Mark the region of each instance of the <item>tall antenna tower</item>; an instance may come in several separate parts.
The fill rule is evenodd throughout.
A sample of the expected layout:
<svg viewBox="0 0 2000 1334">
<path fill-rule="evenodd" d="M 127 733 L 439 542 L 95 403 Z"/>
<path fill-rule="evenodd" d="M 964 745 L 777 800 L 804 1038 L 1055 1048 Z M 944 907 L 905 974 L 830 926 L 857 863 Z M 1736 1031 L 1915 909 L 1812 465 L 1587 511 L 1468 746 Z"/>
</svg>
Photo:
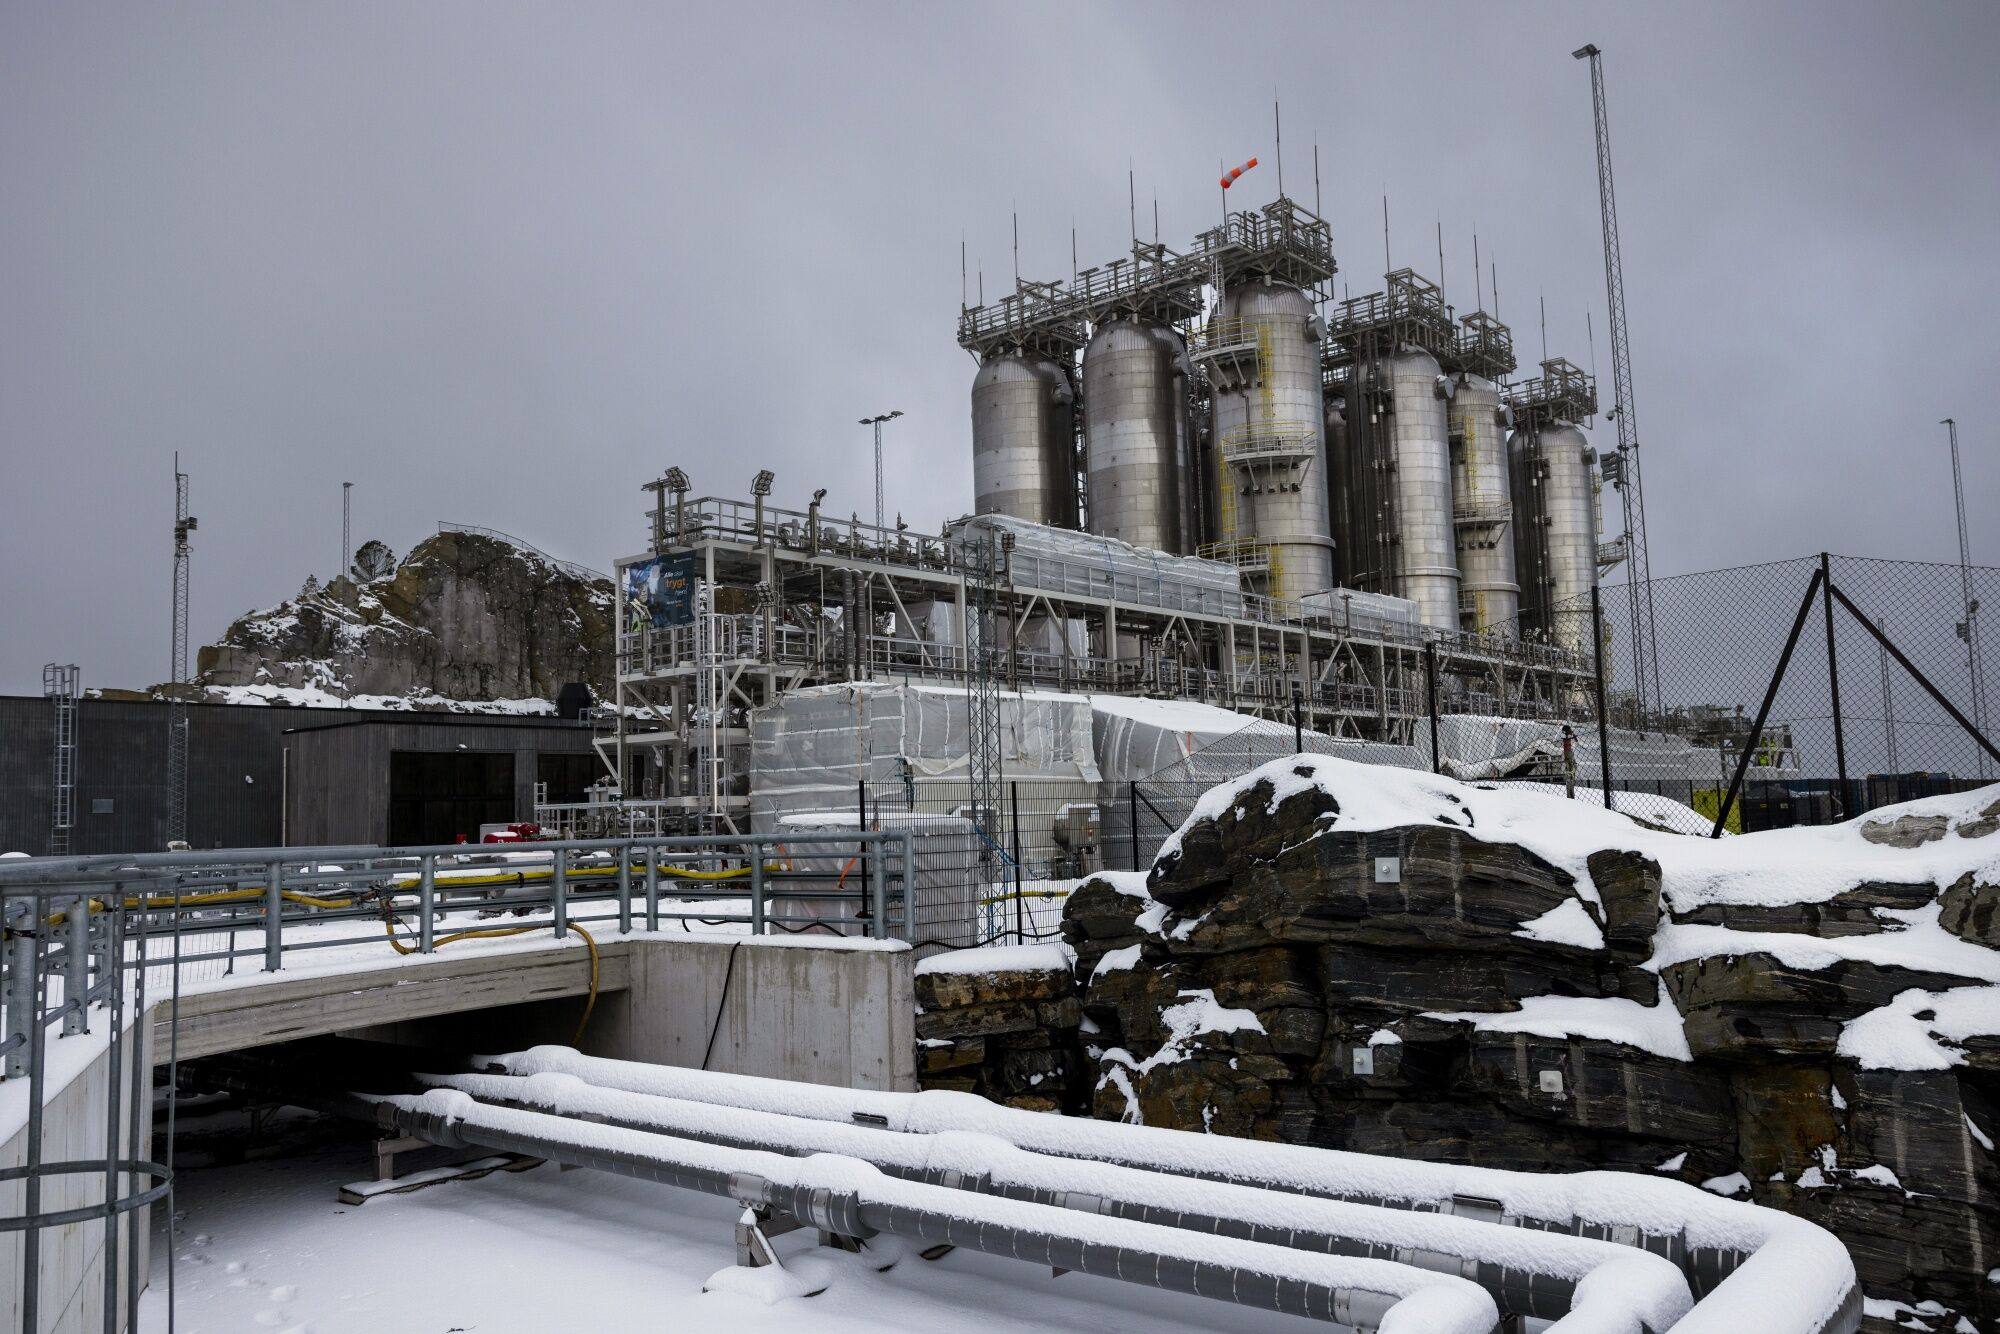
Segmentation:
<svg viewBox="0 0 2000 1334">
<path fill-rule="evenodd" d="M 967 596 L 965 622 L 968 722 L 968 809 L 975 826 L 982 876 L 990 883 L 998 883 L 999 811 L 1003 781 L 1000 706 L 998 696 L 999 655 L 997 647 L 996 584 L 1002 574 L 1002 537 L 982 531 L 963 547 Z M 988 912 L 988 936 L 997 934 L 996 912 Z"/>
<path fill-rule="evenodd" d="M 190 535 L 198 526 L 197 520 L 189 514 L 189 477 L 179 469 L 177 451 L 174 456 L 176 507 L 173 542 L 171 685 L 169 697 L 168 732 L 168 842 L 186 842 L 187 822 L 189 723 L 183 687 L 188 683 L 188 638 Z"/>
<path fill-rule="evenodd" d="M 351 542 L 351 494 L 354 484 L 350 481 L 344 481 L 342 503 L 342 535 L 339 574 L 352 576 L 354 561 L 354 549 Z"/>
<path fill-rule="evenodd" d="M 1574 58 L 1588 60 L 1591 79 L 1612 364 L 1614 406 L 1609 415 L 1616 423 L 1618 444 L 1612 480 L 1621 493 L 1631 594 L 1628 603 L 1635 697 L 1643 718 L 1645 707 L 1661 708 L 1655 620 L 1631 367 L 1601 49 L 1590 43 L 1572 53 Z"/>
<path fill-rule="evenodd" d="M 1956 626 L 1956 632 L 1966 645 L 1970 691 L 1971 715 L 1975 730 L 1984 735 L 1986 731 L 1985 700 L 1982 653 L 1977 615 L 1980 603 L 1973 593 L 1970 569 L 1969 546 L 1955 418 L 1945 418 L 1940 422 L 1948 427 L 1960 559 L 1959 563 L 1964 620 Z M 1978 777 L 1983 781 L 1987 775 L 1987 762 L 1983 749 L 1975 748 Z"/>
</svg>

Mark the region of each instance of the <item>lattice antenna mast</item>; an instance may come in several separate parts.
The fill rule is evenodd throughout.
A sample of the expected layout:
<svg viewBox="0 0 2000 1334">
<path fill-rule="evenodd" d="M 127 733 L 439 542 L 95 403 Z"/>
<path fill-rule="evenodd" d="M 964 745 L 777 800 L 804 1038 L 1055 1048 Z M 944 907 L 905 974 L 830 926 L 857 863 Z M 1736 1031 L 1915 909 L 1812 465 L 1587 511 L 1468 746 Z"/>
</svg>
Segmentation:
<svg viewBox="0 0 2000 1334">
<path fill-rule="evenodd" d="M 199 523 L 189 512 L 189 477 L 179 469 L 177 452 L 174 457 L 176 504 L 173 543 L 171 683 L 168 722 L 168 842 L 185 842 L 187 837 L 188 745 L 188 719 L 183 688 L 189 680 L 188 651 L 190 536 Z"/>
<path fill-rule="evenodd" d="M 1612 364 L 1614 408 L 1618 442 L 1614 481 L 1621 493 L 1627 548 L 1627 567 L 1631 590 L 1628 606 L 1636 701 L 1643 719 L 1645 706 L 1662 707 L 1649 557 L 1625 303 L 1601 50 L 1592 43 L 1573 52 L 1573 58 L 1588 60 L 1591 79 Z"/>
<path fill-rule="evenodd" d="M 1986 726 L 1983 667 L 1978 618 L 1979 602 L 1973 593 L 1968 535 L 1955 419 L 1947 418 L 1940 422 L 1948 427 L 1959 550 L 1962 600 L 1964 620 L 1955 628 L 1966 645 L 1970 691 L 1971 715 L 1975 729 L 1984 734 Z M 1983 751 L 1977 751 L 1978 777 L 1983 780 L 1987 775 L 1987 760 Z"/>
<path fill-rule="evenodd" d="M 976 826 L 980 861 L 990 881 L 998 881 L 999 808 L 1004 779 L 998 680 L 999 671 L 996 617 L 996 583 L 1002 576 L 1002 536 L 976 531 L 962 549 L 966 580 L 966 612 L 965 621 L 968 716 L 968 745 L 969 813 Z M 988 913 L 988 935 L 994 934 L 993 913 Z"/>
</svg>

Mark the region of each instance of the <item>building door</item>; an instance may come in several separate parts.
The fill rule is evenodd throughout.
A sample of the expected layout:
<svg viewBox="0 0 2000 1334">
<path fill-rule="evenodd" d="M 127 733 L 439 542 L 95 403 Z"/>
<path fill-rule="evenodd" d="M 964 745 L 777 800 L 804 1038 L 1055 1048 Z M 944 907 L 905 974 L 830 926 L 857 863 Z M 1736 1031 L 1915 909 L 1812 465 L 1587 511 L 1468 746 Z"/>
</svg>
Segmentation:
<svg viewBox="0 0 2000 1334">
<path fill-rule="evenodd" d="M 390 757 L 389 837 L 391 846 L 450 844 L 462 837 L 476 843 L 482 823 L 508 823 L 525 817 L 515 809 L 514 756 L 509 752 L 426 752 L 397 750 Z"/>
</svg>

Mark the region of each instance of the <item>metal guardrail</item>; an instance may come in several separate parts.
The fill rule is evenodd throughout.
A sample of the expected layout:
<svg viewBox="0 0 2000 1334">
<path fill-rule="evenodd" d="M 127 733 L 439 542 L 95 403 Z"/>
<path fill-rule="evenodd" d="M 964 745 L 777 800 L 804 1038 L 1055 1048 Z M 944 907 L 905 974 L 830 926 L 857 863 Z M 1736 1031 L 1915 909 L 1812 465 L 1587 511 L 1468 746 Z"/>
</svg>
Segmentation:
<svg viewBox="0 0 2000 1334">
<path fill-rule="evenodd" d="M 428 954 L 455 939 L 550 930 L 560 939 L 591 923 L 656 932 L 664 922 L 742 924 L 752 935 L 816 930 L 883 938 L 907 923 L 911 835 L 905 831 L 802 831 L 768 834 L 576 839 L 517 845 L 452 845 L 391 849 L 368 846 L 252 849 L 22 860 L 0 864 L 0 909 L 9 933 L 0 971 L 5 1074 L 21 1074 L 37 1023 L 80 1033 L 88 1010 L 116 992 L 115 977 L 160 966 L 159 944 L 169 944 L 177 969 L 212 962 L 233 973 L 239 960 L 260 959 L 263 971 L 277 972 L 301 952 L 389 942 L 402 954 Z M 844 858 L 849 871 L 827 870 Z"/>
</svg>

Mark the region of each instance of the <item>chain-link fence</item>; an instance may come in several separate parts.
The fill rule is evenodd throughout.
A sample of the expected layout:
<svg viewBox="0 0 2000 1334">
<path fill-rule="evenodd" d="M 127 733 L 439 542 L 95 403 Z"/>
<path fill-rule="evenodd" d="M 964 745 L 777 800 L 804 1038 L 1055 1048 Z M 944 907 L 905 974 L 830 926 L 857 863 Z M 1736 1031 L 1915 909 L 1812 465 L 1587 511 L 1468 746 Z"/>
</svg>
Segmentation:
<svg viewBox="0 0 2000 1334">
<path fill-rule="evenodd" d="M 2000 772 L 1992 747 L 1993 670 L 1982 651 L 1978 611 L 1982 599 L 2000 591 L 2000 569 L 1826 556 L 1699 573 L 1652 581 L 1651 644 L 1634 653 L 1632 585 L 1606 585 L 1601 591 L 1606 643 L 1606 705 L 1612 726 L 1682 738 L 1703 755 L 1688 777 L 1689 802 L 1713 815 L 1715 798 L 1743 771 L 1731 826 L 1750 829 L 1845 820 L 1875 807 L 1993 781 Z"/>
</svg>

